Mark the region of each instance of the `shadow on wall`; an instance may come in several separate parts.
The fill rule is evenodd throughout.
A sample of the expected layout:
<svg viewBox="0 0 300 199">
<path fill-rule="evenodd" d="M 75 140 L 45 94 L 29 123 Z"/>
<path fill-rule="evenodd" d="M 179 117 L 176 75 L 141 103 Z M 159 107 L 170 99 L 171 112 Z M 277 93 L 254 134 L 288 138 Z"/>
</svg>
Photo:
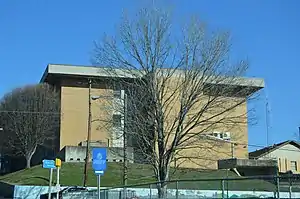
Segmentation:
<svg viewBox="0 0 300 199">
<path fill-rule="evenodd" d="M 14 185 L 8 184 L 9 183 L 0 182 L 0 198 L 1 199 L 1 197 L 6 198 L 13 198 L 14 192 Z"/>
</svg>

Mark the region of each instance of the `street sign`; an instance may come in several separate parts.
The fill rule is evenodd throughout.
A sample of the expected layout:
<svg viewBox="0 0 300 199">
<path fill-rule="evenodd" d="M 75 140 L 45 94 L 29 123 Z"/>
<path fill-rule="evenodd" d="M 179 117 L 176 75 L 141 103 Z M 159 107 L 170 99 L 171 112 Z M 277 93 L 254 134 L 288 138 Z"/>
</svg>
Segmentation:
<svg viewBox="0 0 300 199">
<path fill-rule="evenodd" d="M 43 160 L 43 168 L 50 169 L 55 169 L 56 168 L 55 163 L 55 161 L 53 160 L 45 160 L 47 159 Z"/>
<path fill-rule="evenodd" d="M 62 164 L 60 159 L 56 158 L 55 161 L 55 166 L 59 168 L 60 166 L 61 168 L 61 164 Z"/>
<path fill-rule="evenodd" d="M 93 162 L 92 163 L 93 168 L 95 171 L 96 172 L 102 172 L 100 171 L 104 172 L 106 169 L 106 158 L 107 156 L 106 152 L 106 148 L 93 148 L 92 155 Z"/>
</svg>

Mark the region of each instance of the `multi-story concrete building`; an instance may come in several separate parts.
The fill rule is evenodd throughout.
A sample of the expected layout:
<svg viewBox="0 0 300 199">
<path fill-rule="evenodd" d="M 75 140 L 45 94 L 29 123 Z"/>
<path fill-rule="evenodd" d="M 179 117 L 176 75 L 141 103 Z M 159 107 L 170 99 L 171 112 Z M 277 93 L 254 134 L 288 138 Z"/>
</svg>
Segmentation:
<svg viewBox="0 0 300 199">
<path fill-rule="evenodd" d="M 73 146 L 84 145 L 87 139 L 89 98 L 93 98 L 93 96 L 107 96 L 124 97 L 124 90 L 120 89 L 116 90 L 111 89 L 106 83 L 114 77 L 103 72 L 103 68 L 80 66 L 73 66 L 49 64 L 40 82 L 46 82 L 56 86 L 60 92 L 61 104 L 61 118 L 59 138 L 59 148 L 61 151 L 64 147 Z M 223 142 L 222 146 L 217 144 L 214 148 L 204 147 L 197 149 L 186 149 L 181 152 L 181 157 L 191 157 L 191 155 L 201 157 L 194 160 L 184 160 L 184 158 L 180 161 L 180 165 L 184 167 L 199 167 L 199 165 L 205 165 L 210 168 L 217 168 L 217 159 L 236 158 L 248 158 L 248 130 L 247 121 L 244 117 L 240 125 L 236 125 L 229 130 L 224 127 L 219 125 L 216 129 L 213 129 L 208 133 L 211 139 L 212 137 L 218 142 Z M 122 148 L 124 140 L 120 139 L 116 139 L 118 136 L 118 131 L 114 131 L 113 133 L 109 133 L 103 121 L 109 118 L 113 118 L 114 124 L 122 127 L 124 123 L 121 116 L 114 112 L 108 113 L 103 110 L 107 99 L 95 97 L 99 100 L 92 100 L 91 104 L 92 116 L 92 122 L 91 141 L 100 143 L 104 146 Z M 242 78 L 242 82 L 235 86 L 235 89 L 241 89 L 248 88 L 246 93 L 242 96 L 223 96 L 229 102 L 238 98 L 244 98 L 256 92 L 264 87 L 264 82 L 262 79 L 250 78 Z M 247 114 L 247 103 L 245 102 L 236 107 L 230 114 L 237 115 Z M 91 85 L 91 93 L 89 93 L 88 79 L 97 79 L 97 83 Z M 201 141 L 205 147 L 205 138 Z M 214 84 L 219 85 L 211 81 L 210 84 Z M 135 78 L 133 77 L 125 77 L 128 78 Z"/>
</svg>

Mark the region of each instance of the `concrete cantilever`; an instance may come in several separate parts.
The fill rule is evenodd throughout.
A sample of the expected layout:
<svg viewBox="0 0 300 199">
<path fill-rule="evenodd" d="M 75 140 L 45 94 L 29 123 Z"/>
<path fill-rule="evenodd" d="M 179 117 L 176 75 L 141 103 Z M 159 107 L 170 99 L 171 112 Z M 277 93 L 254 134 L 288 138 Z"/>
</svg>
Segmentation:
<svg viewBox="0 0 300 199">
<path fill-rule="evenodd" d="M 126 78 L 130 79 L 131 78 L 143 77 L 143 72 L 136 70 L 132 70 L 129 72 L 122 69 L 113 69 L 113 72 L 107 72 L 112 69 L 106 67 L 84 66 L 67 65 L 55 64 L 49 64 L 46 69 L 40 81 L 41 82 L 48 82 L 52 79 L 58 79 L 67 76 L 71 77 L 92 78 L 108 78 L 113 77 Z M 260 78 L 235 77 L 234 79 L 230 78 L 220 78 L 222 79 L 211 77 L 213 78 L 208 78 L 206 83 L 209 85 L 230 86 L 234 88 L 238 88 L 240 89 L 247 88 L 247 95 L 250 95 L 263 88 L 264 88 L 264 80 Z M 182 70 L 178 70 L 176 75 L 182 74 Z"/>
</svg>

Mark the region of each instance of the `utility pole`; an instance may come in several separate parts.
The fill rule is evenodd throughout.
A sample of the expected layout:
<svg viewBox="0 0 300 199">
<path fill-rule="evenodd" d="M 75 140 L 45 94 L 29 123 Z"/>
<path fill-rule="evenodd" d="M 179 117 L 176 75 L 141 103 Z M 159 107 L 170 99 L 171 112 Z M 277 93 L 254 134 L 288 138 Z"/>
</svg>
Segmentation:
<svg viewBox="0 0 300 199">
<path fill-rule="evenodd" d="M 124 90 L 124 103 L 123 107 L 124 115 L 124 121 L 123 138 L 123 185 L 126 186 L 127 186 L 127 181 L 128 177 L 127 172 L 128 174 L 128 169 L 127 152 L 127 134 L 126 130 L 127 114 L 127 95 Z M 126 192 L 126 188 L 124 188 L 124 196 L 126 199 L 127 195 Z"/>
<path fill-rule="evenodd" d="M 231 158 L 234 159 L 234 146 L 235 144 L 231 142 Z"/>
<path fill-rule="evenodd" d="M 84 169 L 84 176 L 83 185 L 85 188 L 87 184 L 88 174 L 88 165 L 90 157 L 90 150 L 91 132 L 91 116 L 92 118 L 91 109 L 91 87 L 92 83 L 90 78 L 88 81 L 88 87 L 89 85 L 88 92 L 88 122 L 87 137 L 86 154 Z"/>
</svg>

